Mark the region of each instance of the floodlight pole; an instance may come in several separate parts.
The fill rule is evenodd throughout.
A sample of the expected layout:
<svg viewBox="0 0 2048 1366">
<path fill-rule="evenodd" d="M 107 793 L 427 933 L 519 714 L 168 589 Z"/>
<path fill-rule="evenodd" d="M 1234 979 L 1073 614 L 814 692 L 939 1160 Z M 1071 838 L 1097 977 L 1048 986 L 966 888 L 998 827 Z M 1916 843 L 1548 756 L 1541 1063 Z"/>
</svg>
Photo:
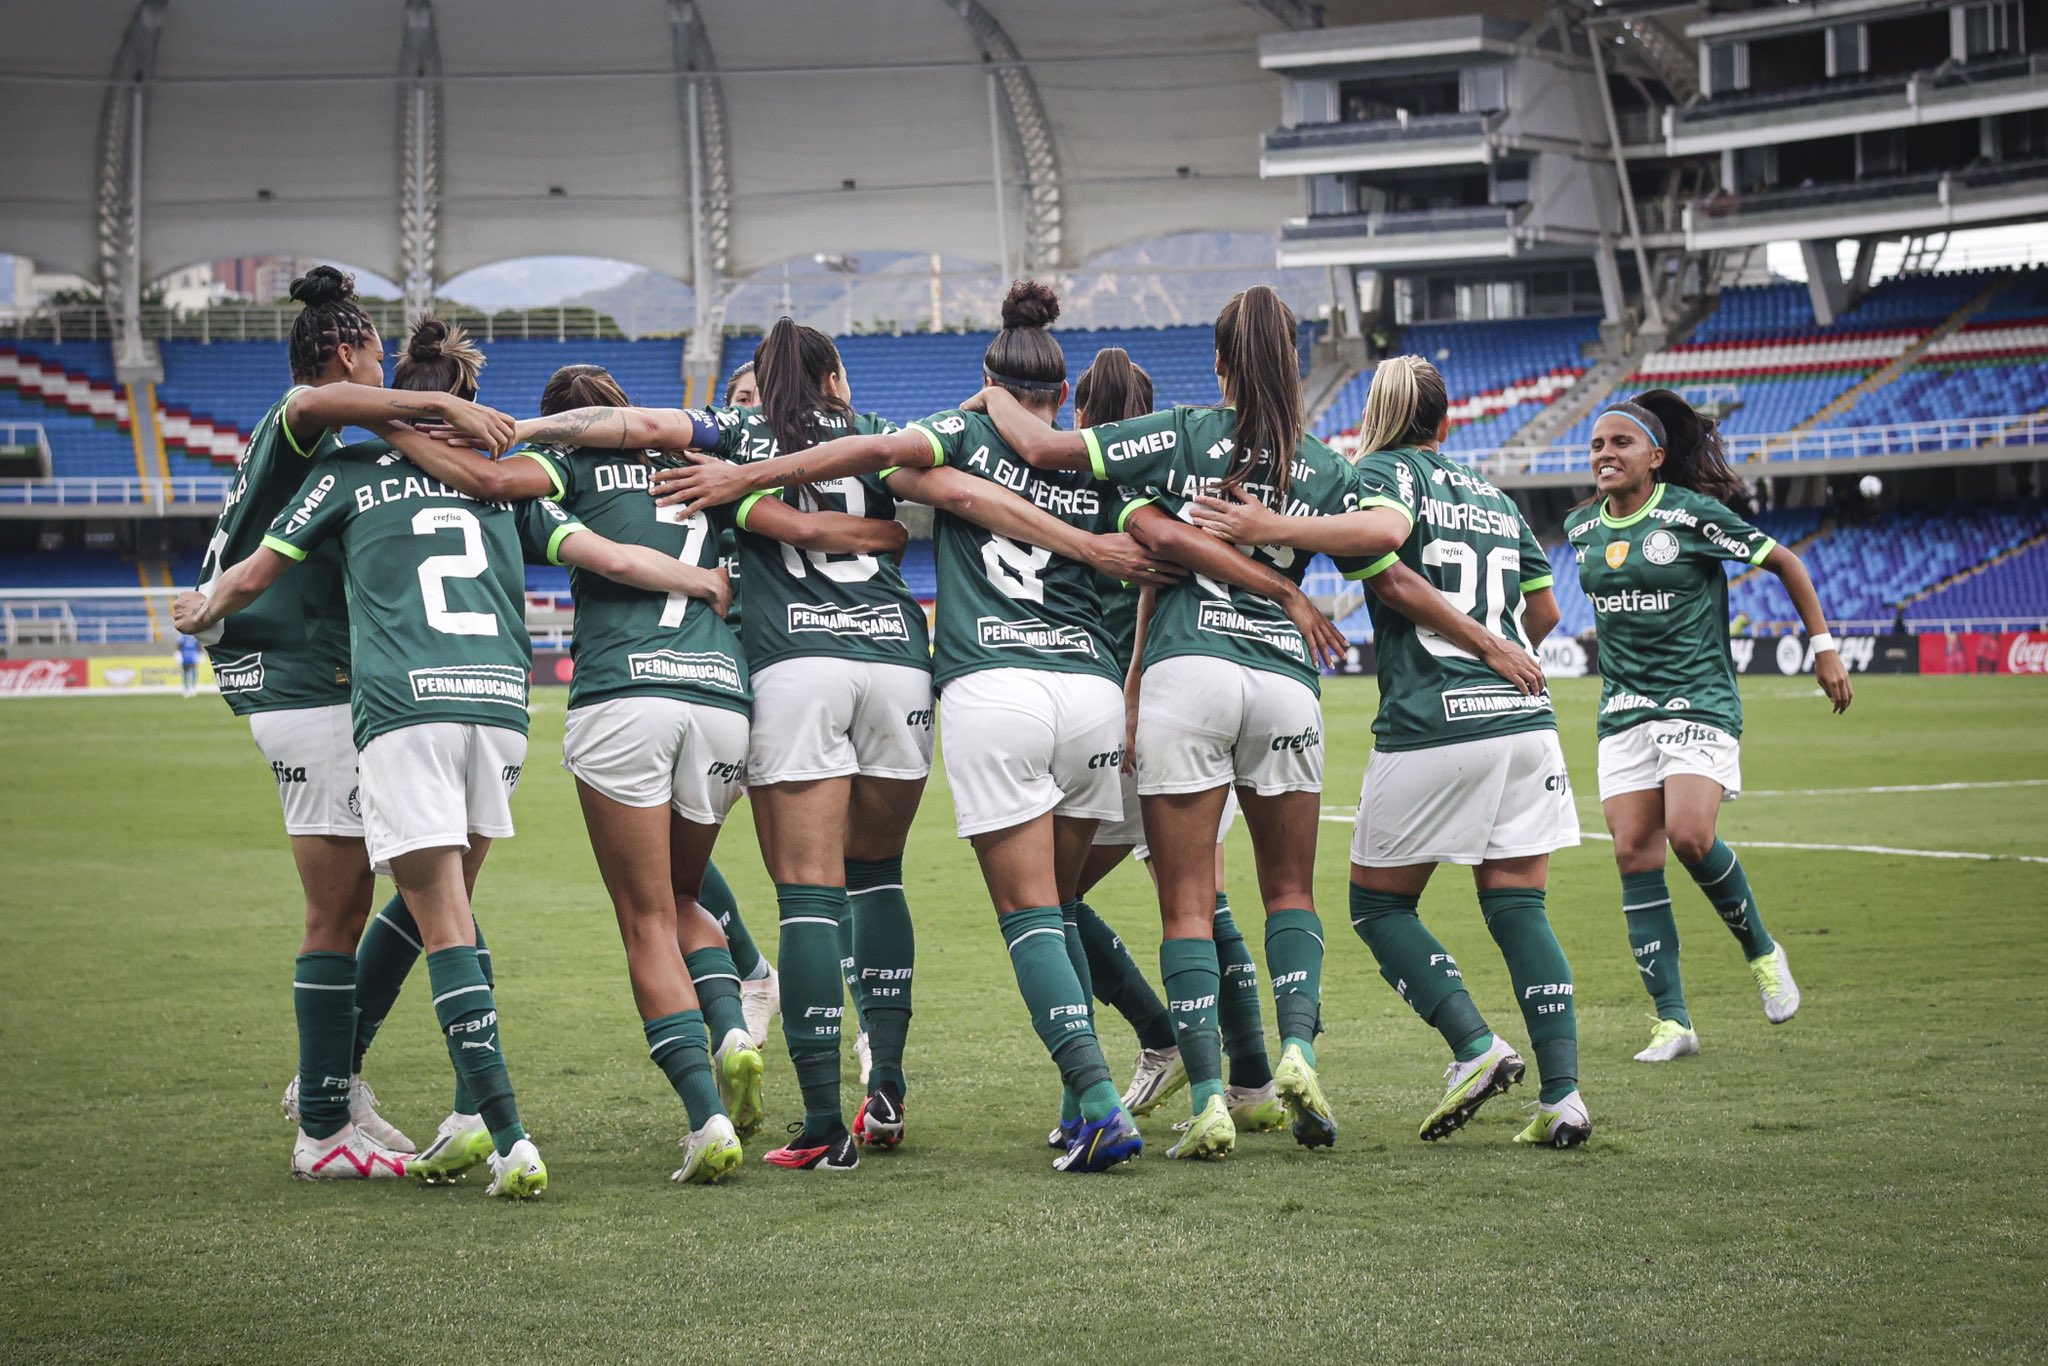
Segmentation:
<svg viewBox="0 0 2048 1366">
<path fill-rule="evenodd" d="M 143 178 L 145 99 L 145 85 L 139 78 L 132 86 L 130 99 L 129 174 L 126 240 L 123 245 L 122 298 L 122 353 L 119 359 L 124 368 L 145 364 L 148 357 L 143 342 L 140 313 L 142 288 L 141 257 L 143 234 Z"/>
<path fill-rule="evenodd" d="M 708 335 L 712 293 L 708 282 L 704 225 L 703 176 L 700 119 L 700 85 L 692 78 L 689 89 L 688 124 L 692 243 L 692 286 L 695 320 L 688 348 L 692 369 L 706 375 L 708 381 L 704 404 L 710 404 L 718 358 Z"/>
<path fill-rule="evenodd" d="M 1664 322 L 1659 296 L 1659 282 L 1652 278 L 1642 238 L 1641 223 L 1629 176 L 1599 33 L 1589 23 L 1585 29 L 1597 88 L 1609 141 L 1609 148 L 1624 210 L 1630 242 L 1638 269 L 1640 287 L 1650 325 L 1661 333 Z"/>
<path fill-rule="evenodd" d="M 999 95 L 996 72 L 990 71 L 987 78 L 992 151 L 993 179 L 995 197 L 999 277 L 1008 277 L 1010 270 L 1006 200 L 1004 189 L 1004 169 Z"/>
</svg>

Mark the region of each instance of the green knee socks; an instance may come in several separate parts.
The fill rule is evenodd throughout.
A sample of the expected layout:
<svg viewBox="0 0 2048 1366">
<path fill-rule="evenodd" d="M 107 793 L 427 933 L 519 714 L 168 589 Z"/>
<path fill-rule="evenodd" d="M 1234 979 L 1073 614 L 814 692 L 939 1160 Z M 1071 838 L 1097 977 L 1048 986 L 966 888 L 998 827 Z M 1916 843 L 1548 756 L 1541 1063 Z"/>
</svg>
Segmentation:
<svg viewBox="0 0 2048 1366">
<path fill-rule="evenodd" d="M 755 980 L 764 961 L 752 936 L 740 914 L 736 896 L 715 863 L 707 863 L 698 898 L 700 904 L 720 925 L 725 934 L 736 971 L 743 980 Z"/>
<path fill-rule="evenodd" d="M 1537 1062 L 1542 1084 L 1540 1100 L 1553 1103 L 1576 1089 L 1577 1047 L 1574 986 L 1569 965 L 1546 917 L 1544 889 L 1522 888 L 1480 892 L 1479 900 L 1487 925 L 1506 961 Z"/>
<path fill-rule="evenodd" d="M 805 1107 L 804 1127 L 799 1142 L 807 1147 L 821 1142 L 844 1126 L 840 1100 L 840 1044 L 844 998 L 841 971 L 840 925 L 847 911 L 844 888 L 776 883 L 780 927 L 779 952 L 783 1030 Z"/>
<path fill-rule="evenodd" d="M 1298 1045 L 1310 1067 L 1315 1065 L 1313 1039 L 1319 1028 L 1320 984 L 1325 945 L 1319 916 L 1311 909 L 1283 909 L 1268 916 L 1266 923 L 1266 950 L 1283 1048 Z"/>
<path fill-rule="evenodd" d="M 998 917 L 998 927 L 1003 936 L 1021 993 L 1030 1013 L 1033 1026 L 1059 1069 L 1063 1085 L 1077 1097 L 1083 1117 L 1090 1121 L 1106 1118 L 1120 1102 L 1090 1022 L 1090 1008 L 1068 951 L 1064 918 L 1059 907 L 1024 908 Z"/>
<path fill-rule="evenodd" d="M 702 1011 L 686 1010 L 643 1022 L 643 1031 L 648 1042 L 650 1059 L 660 1067 L 686 1108 L 690 1130 L 700 1129 L 711 1117 L 725 1113 L 713 1076 L 709 1052 L 709 1039 Z"/>
<path fill-rule="evenodd" d="M 1095 998 L 1119 1012 L 1133 1028 L 1141 1048 L 1164 1049 L 1175 1045 L 1173 1027 L 1165 1005 L 1151 987 L 1120 937 L 1106 924 L 1086 901 L 1074 903 L 1078 932 L 1086 954 Z"/>
<path fill-rule="evenodd" d="M 1220 973 L 1218 1018 L 1223 1050 L 1227 1059 L 1230 1086 L 1257 1089 L 1273 1079 L 1263 1031 L 1257 969 L 1242 932 L 1236 924 L 1225 893 L 1218 892 L 1214 920 L 1214 940 Z"/>
<path fill-rule="evenodd" d="M 1663 869 L 1622 874 L 1622 903 L 1632 952 L 1644 986 L 1653 998 L 1659 1018 L 1691 1028 L 1681 979 L 1679 937 Z"/>
<path fill-rule="evenodd" d="M 1218 1006 L 1221 973 L 1217 948 L 1213 939 L 1186 937 L 1165 939 L 1160 950 L 1162 975 L 1167 994 L 1167 1003 L 1190 1082 L 1192 1111 L 1198 1114 L 1210 1098 L 1222 1095 L 1223 1088 Z"/>
<path fill-rule="evenodd" d="M 1353 885 L 1350 890 L 1350 913 L 1353 927 L 1372 952 L 1383 977 L 1425 1022 L 1438 1030 L 1461 1061 L 1476 1056 L 1491 1044 L 1491 1033 L 1464 985 L 1461 971 L 1445 948 L 1418 919 L 1419 896 L 1378 893 Z"/>
<path fill-rule="evenodd" d="M 871 1056 L 870 1087 L 888 1083 L 905 1089 L 904 1052 L 911 1015 L 915 948 L 914 928 L 905 897 L 902 861 L 898 859 L 868 861 L 847 859 L 844 865 L 850 912 L 853 998 L 863 1028 L 868 1032 Z"/>
<path fill-rule="evenodd" d="M 299 1045 L 298 1102 L 301 1129 L 312 1138 L 325 1139 L 340 1131 L 349 1121 L 351 1078 L 351 1052 L 354 1036 L 354 997 L 357 963 L 353 955 L 329 952 L 299 954 L 294 965 L 293 993 Z"/>
<path fill-rule="evenodd" d="M 740 975 L 728 949 L 714 947 L 693 951 L 685 956 L 685 965 L 698 999 L 703 1023 L 708 1028 L 714 1051 L 733 1030 L 746 1031 L 739 987 Z M 757 1045 L 765 1041 L 754 1040 Z"/>
<path fill-rule="evenodd" d="M 485 1124 L 490 1129 L 495 1149 L 502 1156 L 525 1135 L 501 1047 L 497 1012 L 491 988 L 472 946 L 462 945 L 426 954 L 435 1007 L 455 1067 Z"/>
<path fill-rule="evenodd" d="M 1745 959 L 1754 959 L 1773 952 L 1775 945 L 1757 910 L 1745 871 L 1734 851 L 1718 838 L 1702 861 L 1683 865 L 1741 945 Z"/>
</svg>

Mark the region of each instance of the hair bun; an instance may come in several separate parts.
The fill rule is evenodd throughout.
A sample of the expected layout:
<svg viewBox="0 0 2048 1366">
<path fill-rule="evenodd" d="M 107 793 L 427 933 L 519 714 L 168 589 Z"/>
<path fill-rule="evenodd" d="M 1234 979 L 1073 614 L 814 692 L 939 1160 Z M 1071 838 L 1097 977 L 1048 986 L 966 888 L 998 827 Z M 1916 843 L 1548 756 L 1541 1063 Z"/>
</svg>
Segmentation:
<svg viewBox="0 0 2048 1366">
<path fill-rule="evenodd" d="M 449 325 L 437 319 L 429 318 L 423 320 L 416 325 L 408 345 L 408 356 L 416 362 L 425 362 L 441 358 L 443 345 L 449 334 Z"/>
<path fill-rule="evenodd" d="M 309 307 L 318 307 L 348 300 L 354 297 L 356 285 L 353 278 L 330 264 L 313 267 L 305 276 L 296 278 L 289 285 L 289 296 Z"/>
<path fill-rule="evenodd" d="M 1001 316 L 1004 328 L 1046 328 L 1060 316 L 1059 296 L 1051 287 L 1035 280 L 1020 280 L 1013 283 L 1002 304 Z"/>
</svg>

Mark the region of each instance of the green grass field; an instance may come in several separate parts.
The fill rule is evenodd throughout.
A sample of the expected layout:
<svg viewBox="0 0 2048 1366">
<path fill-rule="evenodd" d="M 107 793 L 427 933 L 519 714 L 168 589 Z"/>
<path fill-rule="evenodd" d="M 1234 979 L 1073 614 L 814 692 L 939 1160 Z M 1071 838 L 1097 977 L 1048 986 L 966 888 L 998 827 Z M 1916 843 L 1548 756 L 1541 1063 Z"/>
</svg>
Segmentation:
<svg viewBox="0 0 2048 1366">
<path fill-rule="evenodd" d="M 1674 881 L 1701 1057 L 1655 1068 L 1630 1063 L 1649 1026 L 1624 934 L 1609 846 L 1594 841 L 1555 860 L 1550 908 L 1579 980 L 1583 1086 L 1597 1129 L 1588 1148 L 1563 1154 L 1514 1147 L 1519 1096 L 1437 1146 L 1414 1139 L 1444 1064 L 1440 1043 L 1385 986 L 1344 919 L 1347 827 L 1325 824 L 1319 890 L 1330 938 L 1321 1072 L 1343 1127 L 1334 1151 L 1299 1151 L 1284 1134 L 1246 1137 L 1220 1166 L 1165 1162 L 1178 1100 L 1146 1122 L 1148 1156 L 1106 1178 L 1055 1178 L 1042 1145 L 1057 1082 L 1021 1008 L 973 863 L 936 777 L 906 860 L 920 943 L 908 1145 L 840 1179 L 748 1168 L 720 1189 L 671 1185 L 682 1112 L 643 1048 L 614 927 L 559 760 L 562 693 L 543 693 L 514 839 L 493 852 L 477 900 L 495 952 L 511 1069 L 554 1182 L 538 1203 L 502 1206 L 480 1189 L 294 1184 L 277 1096 L 296 1059 L 288 984 L 300 910 L 269 776 L 245 730 L 215 699 L 43 700 L 0 703 L 0 1120 L 9 1189 L 0 1246 L 0 1356 L 8 1360 L 822 1360 L 2041 1360 L 2048 1343 L 2035 1300 L 2048 1280 L 2048 1039 L 2042 1029 L 2048 786 L 2002 786 L 1919 793 L 1801 791 L 2048 777 L 2048 687 L 2027 678 L 1869 678 L 1848 718 L 1831 718 L 1809 683 L 1752 683 L 1745 796 L 1722 821 L 1728 839 L 1984 852 L 2004 862 L 1762 847 L 1744 852 L 1759 899 L 1806 992 L 1796 1022 L 1767 1026 L 1733 942 L 1680 873 Z M 447 1109 L 449 1068 L 420 981 L 409 987 L 370 1060 L 387 1115 L 419 1139 Z M 1447 869 L 1422 906 L 1502 1033 L 1526 1038 L 1466 878 Z M 1344 680 L 1326 689 L 1331 802 L 1349 804 L 1368 746 L 1372 685 Z M 1158 925 L 1143 872 L 1128 867 L 1093 899 L 1154 970 Z M 720 858 L 767 945 L 775 920 L 743 805 Z M 1581 808 L 1594 830 L 1592 683 L 1558 687 Z M 780 1039 L 769 1050 L 771 1115 L 798 1113 Z M 1230 840 L 1241 919 L 1254 902 L 1242 826 Z M 1121 1081 L 1133 1047 L 1114 1017 L 1101 1028 Z"/>
</svg>

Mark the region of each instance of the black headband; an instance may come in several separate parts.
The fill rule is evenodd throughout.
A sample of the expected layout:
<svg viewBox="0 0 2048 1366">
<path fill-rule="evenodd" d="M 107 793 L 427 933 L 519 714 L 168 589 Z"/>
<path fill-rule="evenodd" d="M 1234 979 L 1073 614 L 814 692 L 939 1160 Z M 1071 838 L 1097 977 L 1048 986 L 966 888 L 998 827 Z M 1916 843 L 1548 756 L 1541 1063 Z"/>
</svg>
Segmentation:
<svg viewBox="0 0 2048 1366">
<path fill-rule="evenodd" d="M 1599 416 L 1620 415 L 1636 423 L 1651 440 L 1654 447 L 1663 448 L 1667 446 L 1667 436 L 1661 420 L 1650 410 L 1632 402 L 1623 402 L 1610 405 Z"/>
<path fill-rule="evenodd" d="M 1035 391 L 1058 393 L 1065 384 L 1064 379 L 1052 381 L 1034 380 L 1011 377 L 997 372 L 984 366 L 985 373 L 989 379 L 1002 386 Z"/>
</svg>

